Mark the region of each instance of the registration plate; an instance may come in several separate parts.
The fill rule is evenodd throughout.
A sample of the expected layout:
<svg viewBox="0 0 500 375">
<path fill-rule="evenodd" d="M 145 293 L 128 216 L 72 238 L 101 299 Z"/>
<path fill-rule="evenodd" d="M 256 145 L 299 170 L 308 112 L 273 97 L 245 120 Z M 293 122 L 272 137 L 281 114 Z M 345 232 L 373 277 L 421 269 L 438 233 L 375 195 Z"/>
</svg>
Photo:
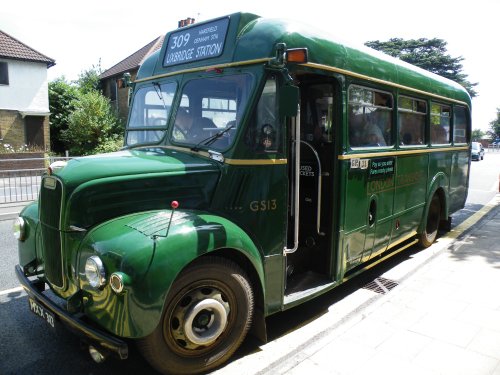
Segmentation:
<svg viewBox="0 0 500 375">
<path fill-rule="evenodd" d="M 50 326 L 54 328 L 55 326 L 55 317 L 53 313 L 47 310 L 41 305 L 33 299 L 29 298 L 29 306 L 31 311 L 36 315 L 40 317 L 47 322 Z"/>
</svg>

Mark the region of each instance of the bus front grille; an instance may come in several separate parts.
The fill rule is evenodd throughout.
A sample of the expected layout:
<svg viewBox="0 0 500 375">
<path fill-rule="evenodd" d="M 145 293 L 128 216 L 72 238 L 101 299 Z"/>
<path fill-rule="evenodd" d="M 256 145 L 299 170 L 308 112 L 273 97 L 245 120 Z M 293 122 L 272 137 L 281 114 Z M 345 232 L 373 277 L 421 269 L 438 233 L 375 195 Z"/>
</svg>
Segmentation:
<svg viewBox="0 0 500 375">
<path fill-rule="evenodd" d="M 61 182 L 53 177 L 48 176 L 43 179 L 41 188 L 39 205 L 41 225 L 43 259 L 46 279 L 51 283 L 57 287 L 61 288 L 64 286 L 63 269 L 63 258 L 61 234 L 61 211 L 63 195 L 63 187 Z"/>
</svg>

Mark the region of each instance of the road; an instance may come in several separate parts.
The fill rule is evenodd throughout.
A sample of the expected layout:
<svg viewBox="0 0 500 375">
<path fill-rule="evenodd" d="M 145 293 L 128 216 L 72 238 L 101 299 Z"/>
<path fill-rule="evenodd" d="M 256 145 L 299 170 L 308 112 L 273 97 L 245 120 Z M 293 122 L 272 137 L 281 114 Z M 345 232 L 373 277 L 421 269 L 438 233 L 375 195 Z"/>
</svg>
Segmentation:
<svg viewBox="0 0 500 375">
<path fill-rule="evenodd" d="M 78 375 L 89 374 L 100 375 L 121 374 L 155 374 L 154 370 L 144 361 L 132 345 L 128 361 L 121 361 L 110 358 L 104 364 L 98 365 L 91 360 L 85 348 L 81 347 L 78 340 L 63 328 L 52 328 L 29 312 L 26 295 L 21 291 L 12 269 L 17 262 L 17 244 L 11 233 L 12 220 L 0 221 L 0 298 L 0 320 L 2 324 L 0 331 L 0 374 L 67 374 Z M 273 345 L 283 345 L 292 332 L 312 321 L 320 326 L 323 319 L 329 319 L 326 324 L 332 324 L 331 314 L 341 310 L 346 296 L 355 299 L 361 287 L 377 275 L 406 261 L 410 255 L 402 253 L 375 269 L 341 286 L 332 292 L 313 301 L 292 310 L 272 316 L 268 322 L 270 344 L 263 350 L 253 338 L 247 339 L 232 361 L 220 371 L 224 373 L 238 373 L 239 366 L 244 366 L 244 357 L 258 351 L 269 350 L 272 357 Z M 498 177 L 500 173 L 500 152 L 486 154 L 484 161 L 472 162 L 469 195 L 464 209 L 454 215 L 453 226 L 462 221 L 491 200 L 498 190 Z"/>
</svg>

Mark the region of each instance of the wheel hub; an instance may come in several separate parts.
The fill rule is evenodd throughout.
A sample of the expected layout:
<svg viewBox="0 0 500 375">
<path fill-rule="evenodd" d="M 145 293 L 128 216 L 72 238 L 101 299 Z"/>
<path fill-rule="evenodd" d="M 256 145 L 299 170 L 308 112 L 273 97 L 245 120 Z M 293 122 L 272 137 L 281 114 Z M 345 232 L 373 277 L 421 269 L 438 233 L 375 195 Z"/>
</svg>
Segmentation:
<svg viewBox="0 0 500 375">
<path fill-rule="evenodd" d="M 227 313 L 225 308 L 222 303 L 214 299 L 210 298 L 211 299 L 205 299 L 193 305 L 186 315 L 184 326 L 184 332 L 187 339 L 191 342 L 198 345 L 208 345 L 212 343 L 221 335 L 225 328 L 227 323 Z"/>
</svg>

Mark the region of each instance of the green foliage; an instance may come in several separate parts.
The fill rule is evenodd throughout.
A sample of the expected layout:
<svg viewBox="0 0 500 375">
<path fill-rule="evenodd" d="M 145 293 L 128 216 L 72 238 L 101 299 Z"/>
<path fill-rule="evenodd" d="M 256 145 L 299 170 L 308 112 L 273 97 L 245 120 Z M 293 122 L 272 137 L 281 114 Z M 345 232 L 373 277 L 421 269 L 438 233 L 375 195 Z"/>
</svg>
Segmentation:
<svg viewBox="0 0 500 375">
<path fill-rule="evenodd" d="M 78 88 L 67 82 L 63 76 L 49 83 L 49 106 L 51 114 L 50 117 L 50 129 L 51 149 L 53 152 L 62 154 L 67 148 L 61 137 L 62 132 L 67 129 L 69 116 L 75 108 L 75 103 L 80 94 Z"/>
<path fill-rule="evenodd" d="M 461 63 L 464 59 L 463 57 L 451 57 L 448 53 L 446 48 L 447 44 L 444 40 L 436 38 L 430 39 L 425 38 L 405 40 L 401 38 L 392 38 L 388 41 L 384 42 L 378 41 L 369 41 L 364 44 L 369 47 L 383 52 L 387 54 L 452 80 L 462 85 L 469 93 L 472 98 L 478 95 L 475 88 L 479 83 L 472 83 L 467 80 L 468 76 L 462 71 L 463 67 Z"/>
<path fill-rule="evenodd" d="M 98 90 L 100 89 L 100 81 L 99 77 L 102 72 L 100 61 L 97 66 L 93 65 L 90 69 L 84 70 L 80 73 L 78 80 L 74 82 L 82 93 L 87 93 L 91 91 Z"/>
<path fill-rule="evenodd" d="M 486 134 L 480 129 L 473 129 L 472 132 L 471 136 L 473 141 L 478 141 Z"/>
<path fill-rule="evenodd" d="M 85 93 L 81 93 L 77 101 L 74 102 L 75 108 L 68 117 L 68 128 L 62 132 L 62 138 L 69 147 L 70 154 L 77 155 L 86 155 L 93 154 L 102 150 L 114 151 L 118 149 L 119 137 L 123 130 L 121 123 L 113 112 L 109 100 L 96 90 L 92 90 Z"/>
<path fill-rule="evenodd" d="M 30 145 L 23 145 L 16 148 L 10 144 L 0 141 L 0 154 L 19 153 L 38 152 L 42 153 L 46 151 L 43 149 L 45 148 L 36 146 Z"/>
<path fill-rule="evenodd" d="M 67 150 L 73 155 L 86 155 L 114 151 L 122 147 L 123 141 L 124 124 L 120 121 L 112 108 L 108 99 L 103 96 L 99 90 L 100 82 L 99 77 L 101 73 L 100 63 L 80 73 L 78 80 L 71 83 L 67 82 L 65 78 L 61 77 L 49 83 L 50 128 L 51 144 L 52 151 L 58 154 L 62 154 Z"/>
<path fill-rule="evenodd" d="M 488 132 L 489 136 L 494 140 L 498 138 L 500 138 L 500 108 L 497 108 L 497 118 L 489 123 L 490 127 L 489 131 Z"/>
</svg>

